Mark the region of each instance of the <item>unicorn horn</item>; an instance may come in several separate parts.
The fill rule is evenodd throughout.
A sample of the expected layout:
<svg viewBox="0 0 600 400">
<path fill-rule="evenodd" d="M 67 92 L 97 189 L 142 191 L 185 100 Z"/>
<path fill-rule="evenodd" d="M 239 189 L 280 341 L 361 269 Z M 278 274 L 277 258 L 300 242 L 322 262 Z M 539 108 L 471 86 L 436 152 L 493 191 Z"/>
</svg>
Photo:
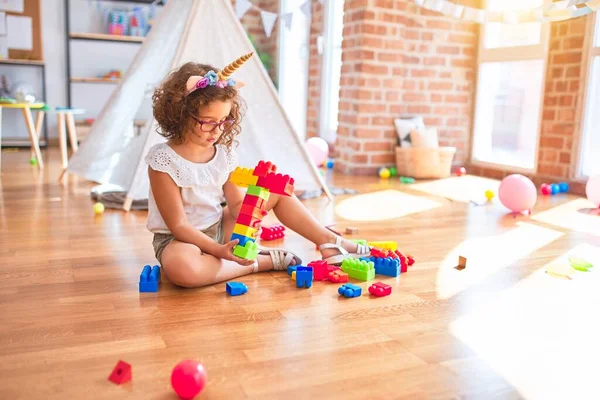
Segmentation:
<svg viewBox="0 0 600 400">
<path fill-rule="evenodd" d="M 253 56 L 254 53 L 249 53 L 242 56 L 237 59 L 233 62 L 228 65 L 224 68 L 218 73 L 218 81 L 225 81 L 240 67 L 249 59 Z"/>
</svg>

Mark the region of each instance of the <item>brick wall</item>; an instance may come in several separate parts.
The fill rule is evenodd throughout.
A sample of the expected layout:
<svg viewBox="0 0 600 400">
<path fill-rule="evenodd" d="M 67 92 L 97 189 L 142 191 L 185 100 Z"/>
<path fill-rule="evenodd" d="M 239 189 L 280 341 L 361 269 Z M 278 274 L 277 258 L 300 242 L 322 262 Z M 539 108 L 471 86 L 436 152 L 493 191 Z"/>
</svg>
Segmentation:
<svg viewBox="0 0 600 400">
<path fill-rule="evenodd" d="M 392 120 L 403 114 L 417 114 L 423 116 L 427 125 L 438 129 L 441 145 L 457 146 L 456 160 L 464 163 L 468 154 L 471 125 L 471 114 L 475 75 L 478 29 L 477 25 L 452 19 L 419 7 L 407 0 L 345 0 L 343 58 L 338 138 L 336 146 L 339 155 L 335 167 L 343 173 L 373 174 L 379 166 L 393 165 L 395 161 L 394 149 L 398 139 Z"/>
<path fill-rule="evenodd" d="M 319 2 L 313 2 L 312 7 L 312 16 L 310 29 L 309 48 L 310 55 L 309 60 L 308 94 L 307 117 L 307 137 L 319 136 L 319 124 L 321 95 L 322 57 L 318 51 L 317 40 L 319 36 L 324 35 L 324 6 Z"/>
</svg>

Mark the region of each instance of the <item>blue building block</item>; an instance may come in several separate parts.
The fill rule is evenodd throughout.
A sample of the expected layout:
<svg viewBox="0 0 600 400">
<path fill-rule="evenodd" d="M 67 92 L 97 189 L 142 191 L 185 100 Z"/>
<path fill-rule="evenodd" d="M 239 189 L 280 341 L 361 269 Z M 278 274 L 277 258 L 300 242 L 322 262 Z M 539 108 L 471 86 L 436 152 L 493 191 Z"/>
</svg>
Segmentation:
<svg viewBox="0 0 600 400">
<path fill-rule="evenodd" d="M 255 242 L 255 239 L 245 236 L 234 233 L 233 233 L 231 237 L 231 240 L 239 239 L 239 246 L 244 247 L 248 241 Z"/>
<path fill-rule="evenodd" d="M 238 282 L 227 282 L 226 285 L 226 291 L 228 295 L 232 296 L 236 296 L 245 294 L 248 290 L 246 285 L 244 283 Z"/>
<path fill-rule="evenodd" d="M 361 296 L 362 292 L 362 288 L 358 286 L 348 283 L 343 285 L 338 289 L 338 293 L 343 296 L 348 298 L 359 297 Z"/>
<path fill-rule="evenodd" d="M 157 265 L 151 268 L 150 265 L 145 265 L 140 275 L 139 286 L 139 292 L 158 292 L 158 285 L 160 282 L 160 267 Z"/>
<path fill-rule="evenodd" d="M 308 288 L 312 287 L 313 279 L 313 267 L 297 266 L 296 271 L 296 285 L 298 289 L 304 287 Z"/>
<path fill-rule="evenodd" d="M 371 257 L 369 260 L 374 262 L 375 270 L 376 274 L 394 277 L 396 277 L 401 274 L 400 265 L 400 259 L 394 259 L 390 257 L 384 258 L 379 258 Z"/>
<path fill-rule="evenodd" d="M 297 267 L 296 265 L 290 265 L 289 267 L 288 265 L 287 271 L 288 275 L 290 275 L 291 276 L 293 271 L 296 271 Z"/>
</svg>

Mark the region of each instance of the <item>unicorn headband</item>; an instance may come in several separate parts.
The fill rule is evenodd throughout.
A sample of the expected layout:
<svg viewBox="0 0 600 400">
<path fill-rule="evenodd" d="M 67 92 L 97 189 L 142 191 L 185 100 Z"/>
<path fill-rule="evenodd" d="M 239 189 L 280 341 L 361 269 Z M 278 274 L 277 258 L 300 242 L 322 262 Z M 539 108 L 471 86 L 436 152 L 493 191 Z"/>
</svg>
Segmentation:
<svg viewBox="0 0 600 400">
<path fill-rule="evenodd" d="M 190 76 L 186 84 L 187 94 L 188 95 L 197 90 L 202 89 L 208 86 L 216 86 L 220 88 L 224 88 L 228 86 L 232 86 L 237 89 L 239 89 L 245 85 L 230 78 L 231 75 L 249 59 L 253 56 L 254 53 L 249 53 L 240 57 L 217 73 L 214 71 L 209 71 L 203 76 Z"/>
</svg>

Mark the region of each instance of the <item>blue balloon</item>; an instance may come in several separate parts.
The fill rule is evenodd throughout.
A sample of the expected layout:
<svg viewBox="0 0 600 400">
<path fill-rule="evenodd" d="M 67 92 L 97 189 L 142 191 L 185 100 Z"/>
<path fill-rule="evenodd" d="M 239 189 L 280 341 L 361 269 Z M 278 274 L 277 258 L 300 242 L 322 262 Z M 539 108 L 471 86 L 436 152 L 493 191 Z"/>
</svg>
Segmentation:
<svg viewBox="0 0 600 400">
<path fill-rule="evenodd" d="M 564 182 L 562 182 L 559 184 L 560 192 L 564 193 L 568 192 L 569 188 L 569 187 L 568 183 Z"/>
<path fill-rule="evenodd" d="M 326 166 L 328 169 L 332 169 L 334 166 L 334 161 L 331 159 L 330 158 L 327 162 Z"/>
<path fill-rule="evenodd" d="M 560 192 L 560 188 L 559 185 L 554 183 L 554 184 L 549 185 L 551 186 L 551 190 L 553 195 L 556 194 Z"/>
</svg>

